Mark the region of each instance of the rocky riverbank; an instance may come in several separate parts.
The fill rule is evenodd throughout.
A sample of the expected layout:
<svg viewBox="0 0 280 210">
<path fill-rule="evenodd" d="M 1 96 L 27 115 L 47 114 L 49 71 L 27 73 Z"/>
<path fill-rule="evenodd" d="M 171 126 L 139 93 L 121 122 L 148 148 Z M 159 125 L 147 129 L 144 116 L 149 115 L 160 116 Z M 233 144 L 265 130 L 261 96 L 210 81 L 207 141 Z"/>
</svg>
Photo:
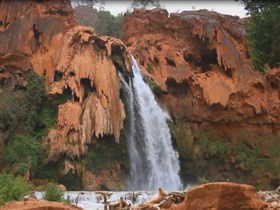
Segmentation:
<svg viewBox="0 0 280 210">
<path fill-rule="evenodd" d="M 270 191 L 256 191 L 256 188 L 250 185 L 241 184 L 226 182 L 215 182 L 193 187 L 188 189 L 184 192 L 165 192 L 164 190 L 160 189 L 157 195 L 153 196 L 151 192 L 124 192 L 120 193 L 114 192 L 88 192 L 72 193 L 72 195 L 67 194 L 67 196 L 71 197 L 70 201 L 77 206 L 46 201 L 30 198 L 20 202 L 10 202 L 1 207 L 1 210 L 8 210 L 21 209 L 25 210 L 42 209 L 55 209 L 62 210 L 66 209 L 73 210 L 88 209 L 101 210 L 105 209 L 116 210 L 156 210 L 160 209 L 165 210 L 204 210 L 215 209 L 222 210 L 226 209 L 231 210 L 243 209 L 264 210 L 280 210 L 280 188 Z M 87 194 L 87 196 L 80 196 L 83 194 Z M 86 200 L 87 200 L 87 204 L 85 205 Z"/>
</svg>

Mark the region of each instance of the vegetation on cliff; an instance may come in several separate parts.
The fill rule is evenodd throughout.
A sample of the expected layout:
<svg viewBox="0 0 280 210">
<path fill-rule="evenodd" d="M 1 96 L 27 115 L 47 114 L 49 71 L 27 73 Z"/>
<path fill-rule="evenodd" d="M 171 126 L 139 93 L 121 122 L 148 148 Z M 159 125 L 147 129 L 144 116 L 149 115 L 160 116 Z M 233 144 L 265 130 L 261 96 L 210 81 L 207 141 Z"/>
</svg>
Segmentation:
<svg viewBox="0 0 280 210">
<path fill-rule="evenodd" d="M 238 142 L 233 142 L 229 136 L 222 137 L 218 137 L 206 131 L 194 131 L 185 124 L 180 121 L 169 123 L 172 135 L 176 143 L 181 160 L 181 166 L 184 177 L 189 177 L 190 181 L 192 178 L 200 183 L 206 180 L 213 181 L 230 180 L 234 182 L 244 182 L 252 184 L 258 188 L 269 185 L 277 187 L 277 182 L 280 178 L 279 168 L 280 166 L 280 151 L 279 144 L 280 140 L 279 136 L 266 133 L 253 134 L 248 132 L 245 128 L 240 130 L 238 134 Z M 251 177 L 258 177 L 258 180 L 252 180 Z M 197 177 L 192 177 L 194 173 Z"/>
<path fill-rule="evenodd" d="M 15 200 L 22 200 L 24 196 L 28 194 L 31 190 L 31 186 L 27 184 L 25 180 L 20 176 L 16 177 L 10 174 L 6 173 L 2 173 L 1 175 L 0 173 L 0 206 L 7 202 Z"/>
<path fill-rule="evenodd" d="M 80 24 L 86 26 L 90 26 L 94 28 L 97 35 L 102 36 L 107 35 L 105 36 L 110 36 L 121 39 L 123 38 L 123 21 L 124 13 L 119 13 L 118 15 L 114 15 L 107 11 L 102 8 L 107 3 L 103 0 L 84 0 L 79 2 L 78 1 L 78 5 L 74 0 L 74 7 L 75 15 Z M 131 8 L 144 8 L 146 9 L 156 7 L 160 7 L 160 0 L 134 0 L 131 5 Z M 98 10 L 92 6 L 96 6 L 96 5 L 99 5 L 99 10 Z"/>
<path fill-rule="evenodd" d="M 123 32 L 122 28 L 123 24 L 123 13 L 121 13 L 116 16 L 112 15 L 109 11 L 99 10 L 99 11 L 89 5 L 79 5 L 74 8 L 76 17 L 80 23 L 81 24 L 86 26 L 90 26 L 94 28 L 97 35 L 102 36 L 106 35 L 118 38 L 123 38 Z"/>
<path fill-rule="evenodd" d="M 280 21 L 280 3 L 277 1 L 262 1 L 242 0 L 250 14 L 251 15 L 247 29 L 248 37 L 248 41 L 253 64 L 256 70 L 263 72 L 265 71 L 265 65 L 268 65 L 270 68 L 279 67 L 280 63 Z"/>
<path fill-rule="evenodd" d="M 2 89 L 1 98 L 2 99 L 1 106 L 1 110 L 4 115 L 1 119 L 1 124 L 5 125 L 6 129 L 9 129 L 9 136 L 6 145 L 6 150 L 4 170 L 19 175 L 23 175 L 28 173 L 32 176 L 34 176 L 39 167 L 43 164 L 44 153 L 41 147 L 41 138 L 47 134 L 48 129 L 52 126 L 55 121 L 56 115 L 56 107 L 46 98 L 45 82 L 45 78 L 38 76 L 35 72 L 30 71 L 27 76 L 27 80 L 28 84 L 24 87 L 12 89 L 7 85 Z"/>
<path fill-rule="evenodd" d="M 135 0 L 133 1 L 131 6 L 134 8 L 139 8 L 139 7 L 147 9 L 147 8 L 152 7 L 160 7 L 160 1 L 158 0 Z"/>
</svg>

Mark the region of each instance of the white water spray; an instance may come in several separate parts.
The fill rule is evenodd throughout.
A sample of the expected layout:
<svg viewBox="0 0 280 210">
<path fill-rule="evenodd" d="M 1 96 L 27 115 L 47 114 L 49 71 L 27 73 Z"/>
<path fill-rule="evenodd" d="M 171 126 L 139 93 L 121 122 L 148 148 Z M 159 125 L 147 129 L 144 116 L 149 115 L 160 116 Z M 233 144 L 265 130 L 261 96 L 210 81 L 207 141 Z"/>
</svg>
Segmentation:
<svg viewBox="0 0 280 210">
<path fill-rule="evenodd" d="M 178 154 L 172 147 L 171 135 L 167 123 L 169 117 L 167 113 L 161 109 L 148 85 L 144 82 L 136 60 L 132 57 L 133 63 L 132 69 L 134 75 L 133 79 L 129 79 L 128 84 L 120 74 L 120 78 L 122 79 L 125 95 L 127 114 L 127 122 L 125 128 L 125 132 L 128 143 L 130 160 L 131 174 L 129 186 L 132 190 L 156 190 L 160 187 L 166 190 L 179 190 L 183 187 L 179 175 L 180 168 L 179 165 Z"/>
</svg>

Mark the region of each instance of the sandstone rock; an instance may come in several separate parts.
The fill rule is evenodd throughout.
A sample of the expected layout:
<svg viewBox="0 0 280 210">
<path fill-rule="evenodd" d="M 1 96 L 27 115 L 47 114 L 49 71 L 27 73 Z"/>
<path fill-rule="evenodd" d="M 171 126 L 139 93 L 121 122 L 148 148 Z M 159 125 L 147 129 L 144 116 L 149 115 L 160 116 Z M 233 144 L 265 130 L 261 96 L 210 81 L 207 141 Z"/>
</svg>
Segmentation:
<svg viewBox="0 0 280 210">
<path fill-rule="evenodd" d="M 178 128 L 190 128 L 194 141 L 194 146 L 187 143 L 191 140 L 190 136 L 175 136 L 177 131 L 173 132 L 181 159 L 182 166 L 190 165 L 189 160 L 193 158 L 194 165 L 199 166 L 192 172 L 185 168 L 186 175 L 192 173 L 195 177 L 200 171 L 211 180 L 216 181 L 230 179 L 254 184 L 261 189 L 275 188 L 272 180 L 279 180 L 279 172 L 272 173 L 266 169 L 271 167 L 255 165 L 248 166 L 247 160 L 240 161 L 229 153 L 239 153 L 232 150 L 236 145 L 245 144 L 251 149 L 258 152 L 257 157 L 272 157 L 272 150 L 264 148 L 280 148 L 269 136 L 273 136 L 278 140 L 280 135 L 280 107 L 279 68 L 266 70 L 266 76 L 253 70 L 248 47 L 246 41 L 246 31 L 245 27 L 248 20 L 205 10 L 195 11 L 189 11 L 168 14 L 166 10 L 161 9 L 147 10 L 141 9 L 125 15 L 124 21 L 125 41 L 130 51 L 136 58 L 141 66 L 142 72 L 158 85 L 157 94 L 159 103 L 167 109 Z M 210 145 L 213 140 L 219 140 L 227 145 L 229 150 L 220 156 L 212 156 L 220 162 L 216 162 L 211 165 L 210 154 L 202 151 L 206 148 L 196 148 L 198 142 L 207 144 L 207 137 Z M 278 156 L 272 160 L 277 172 L 278 162 Z M 195 153 L 200 155 L 200 163 L 196 162 Z M 256 151 L 257 147 L 262 151 Z"/>
<path fill-rule="evenodd" d="M 82 174 L 82 182 L 84 190 L 92 191 L 105 190 L 110 190 L 114 191 L 116 190 L 120 191 L 121 190 L 125 190 L 124 182 L 124 178 L 121 173 L 120 168 L 116 167 L 106 170 L 102 170 L 98 172 L 84 171 Z"/>
<path fill-rule="evenodd" d="M 6 205 L 1 206 L 1 210 L 43 210 L 47 209 L 50 210 L 82 210 L 82 208 L 73 205 L 62 203 L 53 202 L 47 201 L 33 201 L 29 200 L 31 201 L 15 201 L 4 204 Z"/>
<path fill-rule="evenodd" d="M 187 209 L 247 209 L 263 209 L 268 205 L 263 201 L 257 198 L 255 187 L 249 185 L 245 185 L 233 183 L 225 182 L 220 183 L 211 183 L 199 186 L 192 188 L 186 192 L 185 200 L 180 204 L 174 208 L 174 210 Z"/>
<path fill-rule="evenodd" d="M 37 201 L 38 199 L 34 196 L 25 196 L 24 199 L 24 201 Z"/>
<path fill-rule="evenodd" d="M 159 100 L 169 111 L 174 117 L 185 119 L 179 123 L 190 123 L 192 127 L 199 126 L 212 131 L 217 136 L 221 133 L 228 133 L 232 139 L 237 139 L 233 126 L 246 127 L 254 132 L 260 129 L 264 132 L 279 134 L 280 115 L 279 80 L 279 69 L 270 70 L 266 76 L 254 71 L 251 64 L 245 37 L 246 33 L 245 26 L 247 19 L 242 19 L 205 10 L 168 14 L 167 10 L 157 9 L 149 11 L 141 9 L 125 15 L 124 26 L 126 42 L 130 51 L 134 54 L 141 65 L 143 72 L 153 78 L 164 93 L 160 95 Z M 147 72 L 148 66 L 152 66 L 152 71 Z M 219 131 L 214 129 L 219 124 Z"/>
<path fill-rule="evenodd" d="M 58 187 L 62 192 L 66 192 L 67 190 L 67 189 L 63 184 L 59 184 Z"/>
<path fill-rule="evenodd" d="M 79 26 L 73 14 L 70 0 L 42 1 L 0 1 L 0 38 L 1 42 L 0 49 L 0 80 L 14 80 L 23 85 L 27 83 L 23 76 L 31 69 L 40 75 L 45 75 L 47 88 L 49 97 L 58 98 L 67 91 L 71 91 L 71 97 L 65 104 L 61 104 L 58 108 L 58 116 L 56 124 L 49 132 L 47 137 L 43 139 L 43 144 L 48 151 L 48 157 L 46 161 L 55 161 L 62 157 L 70 159 L 78 158 L 87 152 L 87 147 L 97 138 L 107 135 L 112 135 L 118 143 L 125 116 L 124 106 L 120 98 L 120 87 L 117 70 L 127 74 L 130 70 L 130 60 L 126 47 L 122 41 L 107 36 L 99 37 L 95 34 L 94 29 L 90 27 Z M 21 77 L 14 78 L 16 75 L 24 75 Z"/>
<path fill-rule="evenodd" d="M 140 204 L 135 207 L 135 209 L 140 210 L 144 209 L 147 210 L 151 210 L 155 208 L 159 209 L 186 210 L 191 210 L 198 209 L 202 210 L 211 209 L 254 209 L 259 210 L 267 208 L 269 204 L 262 200 L 257 196 L 255 187 L 248 185 L 240 184 L 225 182 L 218 182 L 216 183 L 210 183 L 193 187 L 186 191 L 184 200 L 182 201 L 179 194 L 175 196 L 180 199 L 177 201 L 173 198 L 171 203 L 167 202 L 169 200 L 165 200 L 160 196 L 159 196 L 151 201 L 152 202 L 148 201 L 143 204 Z M 163 207 L 159 203 L 168 203 L 168 206 Z"/>
</svg>

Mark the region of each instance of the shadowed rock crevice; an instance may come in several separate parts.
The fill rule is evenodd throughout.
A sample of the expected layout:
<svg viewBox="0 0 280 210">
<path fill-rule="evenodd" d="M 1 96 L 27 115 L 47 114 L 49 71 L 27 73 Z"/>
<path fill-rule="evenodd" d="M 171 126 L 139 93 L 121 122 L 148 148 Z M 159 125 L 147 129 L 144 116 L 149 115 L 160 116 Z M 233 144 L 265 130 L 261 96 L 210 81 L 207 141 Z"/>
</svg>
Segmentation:
<svg viewBox="0 0 280 210">
<path fill-rule="evenodd" d="M 215 49 L 207 51 L 205 51 L 202 53 L 201 58 L 201 68 L 203 72 L 211 70 L 211 66 L 212 64 L 216 65 L 218 64 L 217 59 L 217 54 Z"/>
<path fill-rule="evenodd" d="M 168 93 L 178 97 L 183 97 L 187 95 L 189 88 L 188 82 L 185 80 L 181 81 L 183 82 L 178 83 L 172 78 L 170 78 L 166 80 L 166 84 L 168 89 Z"/>
<path fill-rule="evenodd" d="M 55 70 L 54 78 L 54 82 L 57 82 L 61 80 L 63 76 L 63 73 L 59 71 Z"/>
<path fill-rule="evenodd" d="M 91 85 L 91 83 L 90 79 L 86 78 L 82 78 L 84 79 L 81 79 L 81 85 L 83 86 L 84 90 L 84 98 L 87 98 L 89 94 L 97 90 Z"/>
<path fill-rule="evenodd" d="M 168 58 L 169 57 L 165 57 L 166 61 L 166 64 L 172 67 L 176 68 L 176 64 L 173 60 Z"/>
</svg>

